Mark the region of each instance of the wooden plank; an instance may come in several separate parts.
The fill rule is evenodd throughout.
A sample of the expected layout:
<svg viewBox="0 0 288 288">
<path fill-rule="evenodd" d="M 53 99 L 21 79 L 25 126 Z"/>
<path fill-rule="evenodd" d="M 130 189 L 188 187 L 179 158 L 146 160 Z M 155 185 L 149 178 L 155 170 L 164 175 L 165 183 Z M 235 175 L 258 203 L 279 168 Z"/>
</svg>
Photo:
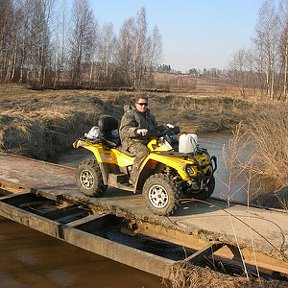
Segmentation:
<svg viewBox="0 0 288 288">
<path fill-rule="evenodd" d="M 33 159 L 15 155 L 3 153 L 0 152 L 0 183 L 2 183 L 8 187 L 17 186 L 23 187 L 25 191 L 31 191 L 28 189 L 33 189 L 43 194 L 43 196 L 53 200 L 58 200 L 63 193 L 71 193 L 76 190 L 75 181 L 75 169 L 73 168 Z"/>
</svg>

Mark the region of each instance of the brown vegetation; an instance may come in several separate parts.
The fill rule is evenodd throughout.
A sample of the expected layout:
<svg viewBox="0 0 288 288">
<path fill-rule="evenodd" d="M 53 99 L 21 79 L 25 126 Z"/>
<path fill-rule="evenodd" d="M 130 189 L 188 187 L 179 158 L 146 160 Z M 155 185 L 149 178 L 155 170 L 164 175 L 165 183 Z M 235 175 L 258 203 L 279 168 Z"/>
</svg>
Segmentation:
<svg viewBox="0 0 288 288">
<path fill-rule="evenodd" d="M 215 95 L 219 95 L 219 96 L 227 94 L 231 96 L 240 96 L 237 86 L 232 85 L 230 81 L 222 79 L 216 76 L 214 80 L 211 75 L 203 76 L 198 76 L 186 74 L 182 74 L 164 73 L 154 72 L 153 75 L 154 82 L 156 87 L 161 89 L 171 90 L 179 92 L 189 93 L 194 93 L 198 95 L 208 95 L 206 94 Z"/>
<path fill-rule="evenodd" d="M 245 188 L 250 200 L 257 196 L 255 203 L 265 206 L 278 208 L 287 209 L 288 191 L 287 192 L 288 182 L 288 178 L 287 174 L 288 168 L 288 114 L 286 106 L 280 106 L 274 107 L 269 106 L 248 122 L 239 124 L 236 128 L 225 152 L 229 172 L 231 181 L 235 181 L 235 178 L 245 177 L 246 182 Z M 258 190 L 252 192 L 252 183 L 258 180 Z"/>
<path fill-rule="evenodd" d="M 269 288 L 281 288 L 287 287 L 287 282 L 283 282 L 274 280 L 268 281 L 263 279 L 257 278 L 248 278 L 244 276 L 231 276 L 220 273 L 212 270 L 208 268 L 203 268 L 193 265 L 188 262 L 183 261 L 171 267 L 169 276 L 170 280 L 165 280 L 164 282 L 169 288 L 171 284 L 171 286 L 175 288 L 204 288 L 208 287 L 227 288 L 258 288 L 262 287 Z"/>
<path fill-rule="evenodd" d="M 46 159 L 53 156 L 57 152 L 69 147 L 74 140 L 96 124 L 100 114 L 109 113 L 120 119 L 123 113 L 124 103 L 133 102 L 134 97 L 141 92 L 93 91 L 86 90 L 38 91 L 29 90 L 17 85 L 4 85 L 0 97 L 1 110 L 0 115 L 0 145 L 2 151 L 17 153 L 41 159 Z M 230 130 L 247 115 L 248 111 L 254 108 L 246 101 L 226 97 L 196 96 L 191 94 L 175 93 L 150 93 L 145 93 L 150 99 L 150 108 L 155 115 L 159 123 L 173 123 L 179 125 L 182 131 L 199 133 L 211 131 L 220 131 L 226 129 Z"/>
</svg>

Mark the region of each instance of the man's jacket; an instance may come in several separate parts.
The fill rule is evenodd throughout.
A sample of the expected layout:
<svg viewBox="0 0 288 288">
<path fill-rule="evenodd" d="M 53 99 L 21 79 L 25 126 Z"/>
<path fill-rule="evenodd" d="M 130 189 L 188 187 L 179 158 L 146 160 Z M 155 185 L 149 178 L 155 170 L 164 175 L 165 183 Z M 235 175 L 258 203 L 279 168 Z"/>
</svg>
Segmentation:
<svg viewBox="0 0 288 288">
<path fill-rule="evenodd" d="M 122 145 L 124 149 L 128 149 L 131 145 L 137 142 L 140 142 L 146 144 L 148 143 L 148 139 L 137 134 L 137 129 L 156 130 L 158 125 L 153 115 L 151 114 L 148 108 L 144 114 L 140 112 L 134 107 L 127 106 L 123 109 L 126 110 L 121 120 L 120 129 L 120 136 Z"/>
</svg>

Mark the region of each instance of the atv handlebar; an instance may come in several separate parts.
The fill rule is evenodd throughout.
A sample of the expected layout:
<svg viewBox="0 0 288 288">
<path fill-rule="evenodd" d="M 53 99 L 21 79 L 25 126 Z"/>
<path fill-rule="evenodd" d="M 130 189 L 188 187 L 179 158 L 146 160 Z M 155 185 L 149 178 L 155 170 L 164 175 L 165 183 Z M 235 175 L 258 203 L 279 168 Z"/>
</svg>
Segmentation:
<svg viewBox="0 0 288 288">
<path fill-rule="evenodd" d="M 180 129 L 179 126 L 174 126 L 174 128 L 167 128 L 163 126 L 159 126 L 159 130 L 148 130 L 148 131 L 146 135 L 147 138 L 158 138 L 163 136 L 172 132 L 172 133 L 176 134 L 180 133 Z"/>
</svg>

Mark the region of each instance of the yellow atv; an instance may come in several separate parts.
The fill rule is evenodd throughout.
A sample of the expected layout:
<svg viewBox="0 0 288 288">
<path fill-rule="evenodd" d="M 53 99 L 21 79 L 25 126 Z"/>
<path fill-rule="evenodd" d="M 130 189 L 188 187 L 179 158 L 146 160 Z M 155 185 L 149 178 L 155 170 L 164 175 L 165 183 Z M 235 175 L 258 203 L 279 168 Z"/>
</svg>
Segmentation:
<svg viewBox="0 0 288 288">
<path fill-rule="evenodd" d="M 90 197 L 98 197 L 102 196 L 108 186 L 114 187 L 133 192 L 142 192 L 145 203 L 155 214 L 162 215 L 171 215 L 175 212 L 179 205 L 180 193 L 183 192 L 187 197 L 199 199 L 203 200 L 209 198 L 213 192 L 215 187 L 215 179 L 213 175 L 217 168 L 217 162 L 215 156 L 210 157 L 206 149 L 200 148 L 197 144 L 196 151 L 189 153 L 178 152 L 179 143 L 176 134 L 180 132 L 179 127 L 148 132 L 150 140 L 147 146 L 151 152 L 143 162 L 140 168 L 137 180 L 134 187 L 129 182 L 130 174 L 132 167 L 134 157 L 121 147 L 118 132 L 118 121 L 110 115 L 102 115 L 98 122 L 99 132 L 93 140 L 86 138 L 79 138 L 73 143 L 73 147 L 77 148 L 81 147 L 91 151 L 94 155 L 96 159 L 88 159 L 79 164 L 76 173 L 76 183 L 81 192 Z"/>
</svg>

